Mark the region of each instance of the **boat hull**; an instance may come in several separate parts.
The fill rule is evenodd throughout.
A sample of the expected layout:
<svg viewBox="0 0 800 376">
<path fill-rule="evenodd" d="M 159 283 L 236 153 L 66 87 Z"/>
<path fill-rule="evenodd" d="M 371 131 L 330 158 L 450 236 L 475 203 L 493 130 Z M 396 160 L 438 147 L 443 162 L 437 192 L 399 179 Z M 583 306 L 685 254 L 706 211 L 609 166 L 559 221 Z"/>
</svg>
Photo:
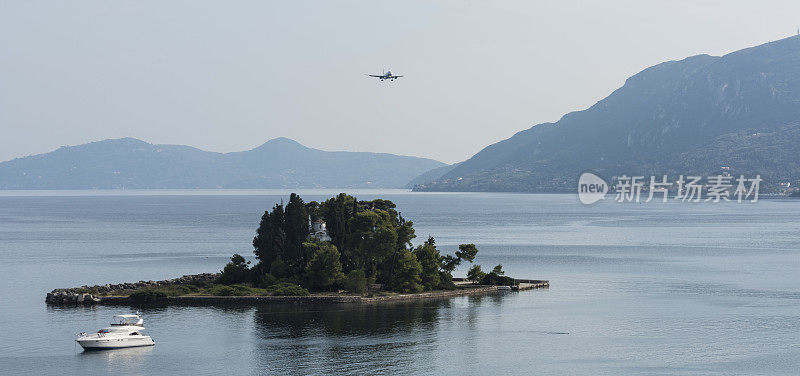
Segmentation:
<svg viewBox="0 0 800 376">
<path fill-rule="evenodd" d="M 153 346 L 154 342 L 148 335 L 136 338 L 99 338 L 81 339 L 75 340 L 86 350 L 95 350 L 114 349 L 149 346 Z"/>
</svg>

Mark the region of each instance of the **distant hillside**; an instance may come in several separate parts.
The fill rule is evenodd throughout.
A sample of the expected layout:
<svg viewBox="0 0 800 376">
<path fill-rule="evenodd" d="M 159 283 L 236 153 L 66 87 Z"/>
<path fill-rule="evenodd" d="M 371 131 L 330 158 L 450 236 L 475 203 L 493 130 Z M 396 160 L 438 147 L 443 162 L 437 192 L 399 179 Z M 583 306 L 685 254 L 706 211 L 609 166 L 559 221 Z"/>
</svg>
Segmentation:
<svg viewBox="0 0 800 376">
<path fill-rule="evenodd" d="M 438 179 L 417 185 L 415 191 L 573 191 L 579 173 L 587 169 L 595 170 L 606 176 L 682 174 L 716 175 L 727 165 L 733 175 L 745 174 L 749 177 L 760 174 L 768 191 L 780 181 L 800 182 L 800 36 L 793 37 L 742 50 L 719 57 L 701 55 L 653 66 L 629 78 L 622 87 L 588 109 L 568 114 L 555 123 L 544 123 L 520 132 L 508 139 L 489 146 Z"/>
<path fill-rule="evenodd" d="M 440 178 L 458 166 L 461 162 L 453 164 L 438 167 L 431 170 L 425 172 L 416 177 L 406 184 L 405 188 L 410 189 L 418 185 L 422 184 L 439 179 Z"/>
<path fill-rule="evenodd" d="M 96 142 L 70 147 L 63 147 L 49 153 L 20 158 L 0 163 L 0 189 L 145 189 L 212 188 L 401 188 L 419 174 L 444 165 L 436 160 L 379 153 L 353 152 L 329 152 L 306 147 L 290 139 L 277 138 L 249 151 L 226 153 L 209 152 L 186 146 L 152 144 L 133 138 L 124 138 Z"/>
</svg>

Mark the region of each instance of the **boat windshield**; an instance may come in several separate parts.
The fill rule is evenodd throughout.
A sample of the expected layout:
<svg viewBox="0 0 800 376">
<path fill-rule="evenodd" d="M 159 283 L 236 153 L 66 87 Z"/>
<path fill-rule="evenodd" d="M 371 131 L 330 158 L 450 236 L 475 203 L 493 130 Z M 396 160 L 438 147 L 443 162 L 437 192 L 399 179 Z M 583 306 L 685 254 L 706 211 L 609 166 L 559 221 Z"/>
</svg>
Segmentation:
<svg viewBox="0 0 800 376">
<path fill-rule="evenodd" d="M 136 315 L 115 315 L 113 319 L 112 325 L 138 325 L 141 319 L 140 316 Z"/>
<path fill-rule="evenodd" d="M 101 329 L 96 333 L 100 334 L 117 333 L 123 333 L 128 332 L 132 329 L 127 328 L 115 327 L 107 327 Z M 138 330 L 142 329 L 144 328 L 138 328 L 140 329 Z"/>
</svg>

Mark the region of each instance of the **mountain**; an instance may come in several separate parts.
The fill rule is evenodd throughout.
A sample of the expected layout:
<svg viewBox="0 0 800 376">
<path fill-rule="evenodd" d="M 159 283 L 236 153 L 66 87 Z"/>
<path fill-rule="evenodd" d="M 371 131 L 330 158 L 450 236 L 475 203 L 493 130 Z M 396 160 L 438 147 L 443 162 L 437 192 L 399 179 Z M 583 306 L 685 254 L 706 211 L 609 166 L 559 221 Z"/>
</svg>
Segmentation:
<svg viewBox="0 0 800 376">
<path fill-rule="evenodd" d="M 800 35 L 719 56 L 701 55 L 655 65 L 627 79 L 624 85 L 588 109 L 567 114 L 555 123 L 538 124 L 503 141 L 490 145 L 439 178 L 416 186 L 415 191 L 519 191 L 523 192 L 574 191 L 578 174 L 588 168 L 608 177 L 623 175 L 668 175 L 677 179 L 677 174 L 716 175 L 726 166 L 732 175 L 763 176 L 762 186 L 773 187 L 780 182 L 800 180 Z"/>
<path fill-rule="evenodd" d="M 423 173 L 413 179 L 405 185 L 405 188 L 410 189 L 421 184 L 436 180 L 440 178 L 458 166 L 461 162 L 453 164 L 438 167 Z"/>
<path fill-rule="evenodd" d="M 0 189 L 116 189 L 241 188 L 401 188 L 413 178 L 426 171 L 443 166 L 441 162 L 429 159 L 380 153 L 352 152 L 332 152 L 309 148 L 287 138 L 276 138 L 248 151 L 225 153 L 209 152 L 187 146 L 151 144 L 134 138 L 104 140 L 71 147 L 63 147 L 49 153 L 30 156 L 0 163 Z"/>
</svg>

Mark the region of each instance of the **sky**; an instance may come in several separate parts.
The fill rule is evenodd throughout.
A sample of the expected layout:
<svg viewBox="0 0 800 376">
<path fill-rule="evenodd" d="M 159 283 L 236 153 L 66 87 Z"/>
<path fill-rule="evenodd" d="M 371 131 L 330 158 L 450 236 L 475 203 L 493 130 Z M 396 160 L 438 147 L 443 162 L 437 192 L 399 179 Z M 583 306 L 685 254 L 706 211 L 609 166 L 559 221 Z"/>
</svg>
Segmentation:
<svg viewBox="0 0 800 376">
<path fill-rule="evenodd" d="M 448 163 L 465 160 L 481 149 L 539 123 L 556 121 L 567 112 L 585 109 L 621 86 L 627 77 L 660 62 L 701 54 L 720 55 L 796 34 L 800 23 L 800 1 L 323 1 L 60 1 L 0 0 L 0 161 L 51 151 L 63 145 L 74 145 L 110 138 L 135 137 L 151 143 L 182 144 L 212 151 L 227 152 L 251 149 L 275 137 L 288 137 L 314 149 L 383 152 L 432 158 Z M 385 69 L 406 76 L 391 83 L 365 76 Z"/>
</svg>

